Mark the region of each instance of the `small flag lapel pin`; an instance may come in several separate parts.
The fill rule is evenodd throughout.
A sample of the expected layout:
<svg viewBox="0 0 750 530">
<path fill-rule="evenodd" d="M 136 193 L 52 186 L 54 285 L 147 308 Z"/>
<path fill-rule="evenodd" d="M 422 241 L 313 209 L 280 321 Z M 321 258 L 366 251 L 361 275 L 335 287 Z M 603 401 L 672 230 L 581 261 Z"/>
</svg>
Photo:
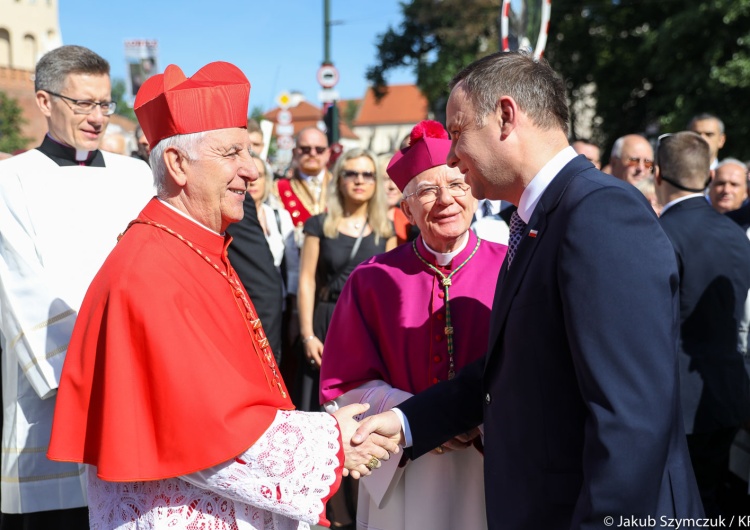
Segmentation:
<svg viewBox="0 0 750 530">
<path fill-rule="evenodd" d="M 536 230 L 532 229 L 531 231 L 530 229 L 528 236 L 532 238 L 536 238 L 538 234 L 538 230 Z"/>
</svg>

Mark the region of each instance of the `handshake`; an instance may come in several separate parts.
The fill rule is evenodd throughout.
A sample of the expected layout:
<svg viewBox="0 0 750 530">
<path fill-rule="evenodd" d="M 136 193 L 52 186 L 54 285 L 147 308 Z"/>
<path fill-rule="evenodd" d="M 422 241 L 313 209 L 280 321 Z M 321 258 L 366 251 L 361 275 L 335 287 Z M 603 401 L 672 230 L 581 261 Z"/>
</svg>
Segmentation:
<svg viewBox="0 0 750 530">
<path fill-rule="evenodd" d="M 353 418 L 363 413 L 369 409 L 369 404 L 354 403 L 341 408 L 331 414 L 337 419 L 341 434 L 344 447 L 345 458 L 343 475 L 357 479 L 364 476 L 370 475 L 372 471 L 380 466 L 380 461 L 389 459 L 391 455 L 398 454 L 400 450 L 399 446 L 404 444 L 401 422 L 397 414 L 393 411 L 389 411 L 367 418 L 360 423 Z"/>
</svg>

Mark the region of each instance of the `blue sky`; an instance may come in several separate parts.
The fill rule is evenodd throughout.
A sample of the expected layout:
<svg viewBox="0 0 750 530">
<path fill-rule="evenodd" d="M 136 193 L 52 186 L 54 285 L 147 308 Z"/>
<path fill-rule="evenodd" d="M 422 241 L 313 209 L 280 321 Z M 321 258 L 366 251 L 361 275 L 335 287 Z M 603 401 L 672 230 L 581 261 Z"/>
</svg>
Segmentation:
<svg viewBox="0 0 750 530">
<path fill-rule="evenodd" d="M 251 81 L 250 109 L 259 106 L 266 110 L 275 106 L 275 98 L 283 91 L 300 90 L 312 104 L 319 104 L 316 73 L 323 59 L 323 0 L 250 0 L 233 2 L 225 0 L 133 0 L 108 4 L 93 0 L 59 0 L 59 17 L 63 43 L 83 45 L 97 52 L 110 62 L 113 78 L 126 78 L 124 41 L 130 39 L 156 39 L 159 44 L 159 67 L 161 71 L 168 64 L 178 64 L 189 77 L 202 66 L 216 60 L 228 61 L 241 68 Z M 342 23 L 331 27 L 331 58 L 341 75 L 336 88 L 342 99 L 361 98 L 367 86 L 365 71 L 376 62 L 376 38 L 391 25 L 397 27 L 402 20 L 398 0 L 330 0 L 330 19 Z M 411 70 L 401 69 L 389 75 L 388 81 L 394 84 L 415 82 Z"/>
</svg>

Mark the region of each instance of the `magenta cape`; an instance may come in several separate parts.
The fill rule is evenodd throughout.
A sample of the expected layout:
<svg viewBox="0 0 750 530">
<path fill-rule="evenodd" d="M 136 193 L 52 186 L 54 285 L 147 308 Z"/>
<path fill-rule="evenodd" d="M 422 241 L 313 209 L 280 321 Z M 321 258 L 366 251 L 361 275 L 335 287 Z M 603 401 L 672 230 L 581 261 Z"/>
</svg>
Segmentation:
<svg viewBox="0 0 750 530">
<path fill-rule="evenodd" d="M 51 460 L 73 461 L 96 465 L 99 478 L 110 481 L 154 480 L 188 474 L 228 461 L 251 446 L 271 424 L 278 409 L 294 409 L 290 399 L 274 384 L 271 369 L 258 352 L 258 342 L 247 329 L 245 309 L 240 310 L 234 293 L 225 279 L 181 240 L 156 227 L 136 223 L 125 233 L 90 286 L 77 319 L 62 374 L 48 455 Z M 223 270 L 234 274 L 225 255 L 230 239 L 214 234 L 153 199 L 138 217 L 163 224 L 189 240 Z"/>
<path fill-rule="evenodd" d="M 396 388 L 413 393 L 418 393 L 441 380 L 447 379 L 449 362 L 445 329 L 445 308 L 442 285 L 436 274 L 417 258 L 411 244 L 405 244 L 387 253 L 376 256 L 357 267 L 348 280 L 336 306 L 325 344 L 321 373 L 320 398 L 322 403 L 335 398 L 371 380 L 382 380 Z M 479 248 L 470 261 L 453 276 L 450 291 L 450 310 L 454 329 L 455 361 L 457 370 L 486 353 L 491 310 L 498 274 L 507 250 L 506 246 L 481 240 Z M 465 260 L 473 251 L 477 241 L 476 236 L 469 230 L 470 238 L 466 247 L 445 270 L 446 275 Z M 426 250 L 420 236 L 417 241 L 417 248 L 423 258 L 434 265 L 434 257 Z"/>
</svg>

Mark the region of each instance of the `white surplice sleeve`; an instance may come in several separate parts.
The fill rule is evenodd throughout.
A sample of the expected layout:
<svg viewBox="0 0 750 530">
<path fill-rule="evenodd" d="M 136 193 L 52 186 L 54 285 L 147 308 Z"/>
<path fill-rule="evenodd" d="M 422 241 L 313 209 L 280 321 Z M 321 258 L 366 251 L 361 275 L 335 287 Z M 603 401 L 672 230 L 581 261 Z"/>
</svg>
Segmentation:
<svg viewBox="0 0 750 530">
<path fill-rule="evenodd" d="M 21 369 L 40 398 L 45 399 L 54 395 L 58 386 L 63 363 L 75 320 L 76 312 L 57 293 L 51 286 L 35 243 L 34 226 L 25 206 L 27 199 L 17 174 L 13 172 L 7 173 L 0 170 L 2 181 L 0 185 L 0 330 L 5 340 L 3 348 L 16 356 Z"/>
<path fill-rule="evenodd" d="M 369 403 L 370 407 L 366 412 L 356 418 L 359 422 L 365 417 L 383 412 L 391 409 L 412 396 L 414 394 L 395 388 L 381 380 L 372 380 L 343 394 L 335 399 L 327 402 L 323 406 L 327 412 L 332 413 L 344 406 L 354 403 Z M 381 467 L 373 474 L 361 479 L 362 486 L 367 490 L 375 504 L 379 507 L 383 507 L 383 502 L 387 495 L 399 482 L 405 469 L 405 465 L 400 465 L 401 458 L 396 457 L 381 462 Z"/>
<path fill-rule="evenodd" d="M 310 525 L 324 522 L 325 502 L 330 496 L 341 464 L 339 460 L 340 436 L 336 420 L 328 414 L 293 411 L 279 411 L 270 427 L 249 449 L 232 460 L 189 475 L 150 481 L 110 482 L 98 478 L 94 467 L 88 473 L 89 511 L 92 530 L 157 530 L 165 528 L 209 528 L 213 530 L 308 530 Z"/>
<path fill-rule="evenodd" d="M 265 433 L 246 451 L 232 461 L 195 473 L 179 477 L 195 486 L 218 494 L 223 497 L 292 519 L 316 525 L 324 513 L 324 502 L 330 495 L 340 464 L 338 453 L 340 448 L 339 431 L 336 420 L 328 414 L 294 411 L 279 411 L 274 421 Z"/>
</svg>

